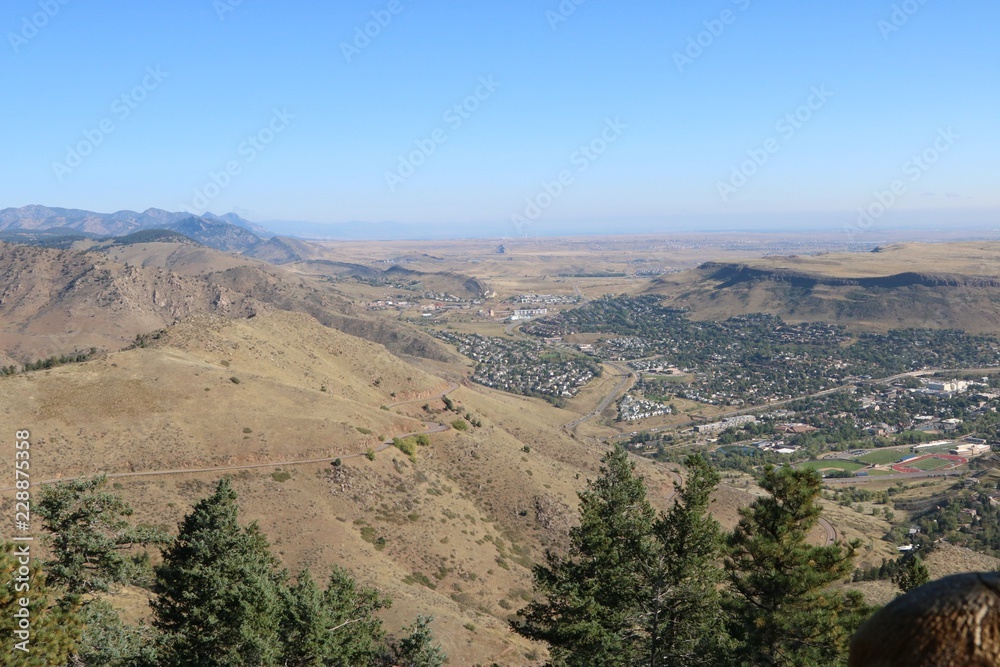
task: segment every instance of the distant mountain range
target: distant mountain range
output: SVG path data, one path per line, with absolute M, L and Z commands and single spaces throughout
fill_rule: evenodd
M 38 205 L 0 210 L 0 231 L 9 233 L 57 231 L 64 235 L 78 234 L 89 237 L 119 237 L 146 230 L 160 229 L 176 232 L 215 249 L 234 252 L 245 252 L 263 244 L 274 235 L 266 228 L 248 221 L 233 213 L 218 215 L 208 213 L 198 216 L 183 212 L 173 212 L 152 208 L 140 213 L 126 210 L 108 214 L 76 209 L 57 208 Z

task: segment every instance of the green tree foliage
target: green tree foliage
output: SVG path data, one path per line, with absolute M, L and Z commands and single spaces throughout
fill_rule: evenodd
M 14 544 L 0 541 L 0 635 L 3 641 L 3 651 L 0 655 L 0 664 L 11 667 L 52 667 L 64 665 L 69 661 L 80 634 L 80 622 L 77 616 L 78 606 L 73 602 L 66 600 L 56 602 L 52 591 L 47 584 L 41 562 L 33 561 L 27 565 L 21 562 L 21 556 L 16 555 Z M 20 623 L 25 612 L 29 625 L 27 636 L 17 636 L 16 631 L 25 632 Z M 21 606 L 21 600 L 29 601 L 26 607 Z M 18 649 L 19 644 L 28 651 Z
M 929 571 L 918 554 L 908 555 L 901 559 L 900 566 L 892 575 L 891 579 L 899 588 L 904 594 L 930 581 L 930 577 Z
M 601 665 L 611 667 L 641 664 L 644 647 L 636 629 L 645 626 L 646 587 L 636 577 L 654 553 L 653 527 L 656 514 L 647 501 L 643 480 L 634 474 L 634 465 L 623 448 L 618 446 L 603 457 L 600 476 L 580 494 L 581 524 L 570 531 L 570 552 L 568 556 L 546 553 L 546 564 L 534 567 L 535 588 L 544 598 L 533 602 L 520 612 L 524 622 L 514 624 L 514 630 L 527 637 L 547 642 L 551 648 L 552 664 L 562 666 Z
M 718 584 L 723 580 L 723 571 L 716 565 L 721 556 L 722 536 L 718 522 L 707 513 L 711 494 L 719 482 L 719 476 L 702 456 L 692 455 L 685 459 L 688 477 L 684 486 L 676 485 L 677 499 L 669 511 L 657 521 L 654 530 L 657 541 L 656 557 L 651 563 L 648 626 L 649 656 L 644 662 L 651 667 L 681 665 L 692 667 L 724 664 L 728 643 L 724 627 Z
M 53 356 L 35 361 L 25 363 L 22 368 L 22 372 L 27 372 L 50 369 L 55 367 L 72 363 L 82 363 L 91 359 L 97 354 L 98 350 L 92 347 L 87 352 L 76 352 L 66 355 Z M 4 374 L 12 375 L 17 371 L 12 365 L 10 371 Z
M 768 466 L 759 484 L 769 493 L 741 510 L 741 519 L 728 541 L 729 552 L 725 562 L 730 588 L 728 603 L 730 631 L 739 644 L 737 665 L 811 666 L 845 665 L 848 639 L 869 611 L 857 593 L 840 593 L 827 590 L 827 585 L 848 575 L 858 543 L 810 546 L 805 539 L 819 518 L 820 477 L 813 471 Z
M 133 513 L 132 507 L 116 494 L 106 491 L 107 477 L 102 476 L 87 480 L 77 480 L 43 487 L 35 510 L 43 519 L 43 526 L 50 534 L 49 541 L 53 557 L 45 564 L 49 579 L 53 584 L 65 587 L 70 595 L 109 591 L 113 585 L 139 582 L 148 577 L 150 571 L 142 547 L 166 542 L 168 536 L 153 528 L 132 526 L 128 519 Z
M 435 644 L 433 634 L 429 626 L 434 617 L 418 616 L 414 624 L 404 629 L 410 632 L 393 649 L 392 664 L 401 667 L 441 667 L 447 661 L 447 656 L 443 651 L 440 646 Z
M 325 589 L 320 589 L 308 571 L 302 572 L 295 583 L 291 585 L 255 523 L 243 528 L 239 523 L 237 497 L 228 479 L 222 479 L 213 495 L 199 502 L 182 523 L 177 539 L 165 552 L 162 566 L 157 569 L 158 598 L 153 602 L 154 626 L 164 633 L 156 667 L 237 667 L 355 667 L 374 664 L 386 654 L 381 621 L 374 615 L 392 602 L 375 590 L 359 586 L 344 570 L 334 567 Z
M 301 573 L 296 584 L 285 589 L 283 595 L 285 611 L 282 623 L 283 649 L 281 666 L 286 667 L 353 667 L 372 663 L 381 653 L 383 632 L 381 622 L 375 615 L 377 611 L 390 605 L 391 601 L 374 590 L 361 587 L 342 569 L 334 568 L 325 591 L 319 588 L 307 570 Z
M 535 568 L 536 591 L 544 596 L 519 612 L 525 621 L 514 628 L 523 635 L 550 644 L 553 665 L 647 665 L 651 667 L 725 665 L 730 644 L 723 623 L 719 586 L 725 575 L 719 565 L 723 541 L 718 523 L 708 515 L 708 504 L 720 477 L 702 456 L 689 456 L 685 462 L 690 472 L 686 485 L 677 487 L 677 501 L 667 513 L 657 517 L 646 498 L 646 488 L 624 449 L 618 446 L 604 457 L 600 477 L 581 494 L 581 525 L 571 531 L 571 551 L 568 557 L 547 554 L 547 565 Z
M 188 666 L 196 655 L 199 667 L 249 667 L 277 665 L 280 654 L 281 596 L 284 578 L 264 536 L 255 523 L 244 528 L 239 525 L 236 495 L 228 479 L 223 479 L 212 496 L 199 502 L 181 524 L 178 539 L 164 552 L 163 563 L 157 570 L 158 597 L 153 603 L 154 625 L 164 633 L 163 666 Z
M 74 655 L 72 667 L 141 667 L 157 665 L 157 657 L 158 635 L 152 627 L 142 624 L 135 626 L 124 623 L 115 609 L 106 600 L 96 599 L 85 604 L 80 614 L 80 620 L 83 625 L 83 630 Z

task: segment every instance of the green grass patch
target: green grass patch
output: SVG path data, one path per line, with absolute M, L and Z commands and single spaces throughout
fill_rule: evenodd
M 851 472 L 861 469 L 864 465 L 851 461 L 847 461 L 835 459 L 825 459 L 821 460 L 814 460 L 801 463 L 796 467 L 812 469 L 818 471 L 827 470 L 843 470 Z
M 910 454 L 908 450 L 897 449 L 899 450 L 890 449 L 888 450 L 876 450 L 869 453 L 858 458 L 859 461 L 869 464 L 882 465 L 898 462 L 902 457 Z
M 287 471 L 282 470 L 273 472 L 271 476 L 275 481 L 280 482 L 284 482 L 290 479 L 292 475 Z
M 930 458 L 908 464 L 911 467 L 919 470 L 928 471 L 943 468 L 951 465 L 955 462 L 934 458 Z

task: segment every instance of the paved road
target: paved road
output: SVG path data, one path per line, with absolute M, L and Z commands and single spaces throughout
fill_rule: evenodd
M 108 478 L 122 478 L 156 476 L 209 472 L 221 472 L 280 467 L 322 463 L 330 463 L 337 459 L 349 459 L 363 456 L 367 454 L 363 452 L 332 457 L 301 459 L 253 464 L 215 466 L 192 468 L 163 469 L 144 471 L 104 473 Z M 405 438 L 413 435 L 439 433 L 449 430 L 449 425 L 435 422 L 424 422 L 425 429 L 395 436 Z M 440 398 L 457 389 L 459 385 L 452 383 L 446 390 L 427 398 L 405 400 L 390 404 L 389 407 Z M 82 476 L 34 481 L 30 484 L 33 486 L 85 479 L 90 479 L 101 472 Z M 388 439 L 373 449 L 376 453 L 382 451 L 393 445 L 392 439 Z M 0 492 L 15 490 L 14 486 L 0 488 Z
M 863 483 L 878 481 L 907 481 L 922 478 L 954 476 L 959 476 L 965 473 L 962 471 L 933 471 L 935 472 L 907 473 L 863 477 L 843 478 L 823 478 L 823 484 L 836 485 Z
M 826 534 L 826 546 L 832 545 L 837 540 L 837 533 L 834 527 L 827 519 L 820 517 L 818 520 L 819 525 L 823 528 Z
M 604 362 L 619 371 L 622 375 L 621 379 L 612 390 L 605 396 L 600 401 L 593 411 L 573 421 L 563 425 L 564 429 L 571 431 L 580 424 L 598 415 L 606 409 L 621 393 L 632 379 L 636 377 L 635 372 L 623 365 L 613 362 Z
M 853 382 L 848 384 L 842 385 L 810 394 L 800 396 L 773 402 L 751 406 L 717 414 L 712 419 L 717 419 L 773 409 L 796 401 L 820 397 L 847 390 L 857 385 Z M 907 377 L 916 377 L 938 373 L 959 373 L 996 372 L 997 368 L 987 369 L 975 369 L 927 369 L 903 373 L 870 381 L 877 384 L 888 384 Z M 706 420 L 691 420 L 683 422 L 646 430 L 651 432 L 677 430 L 702 423 Z M 611 437 L 613 438 L 628 437 L 623 434 Z

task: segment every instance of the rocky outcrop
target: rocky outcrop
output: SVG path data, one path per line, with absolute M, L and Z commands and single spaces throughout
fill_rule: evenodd
M 860 628 L 851 640 L 849 667 L 994 667 L 1000 664 L 1000 572 L 954 574 L 924 585 L 896 599 L 874 615 Z

